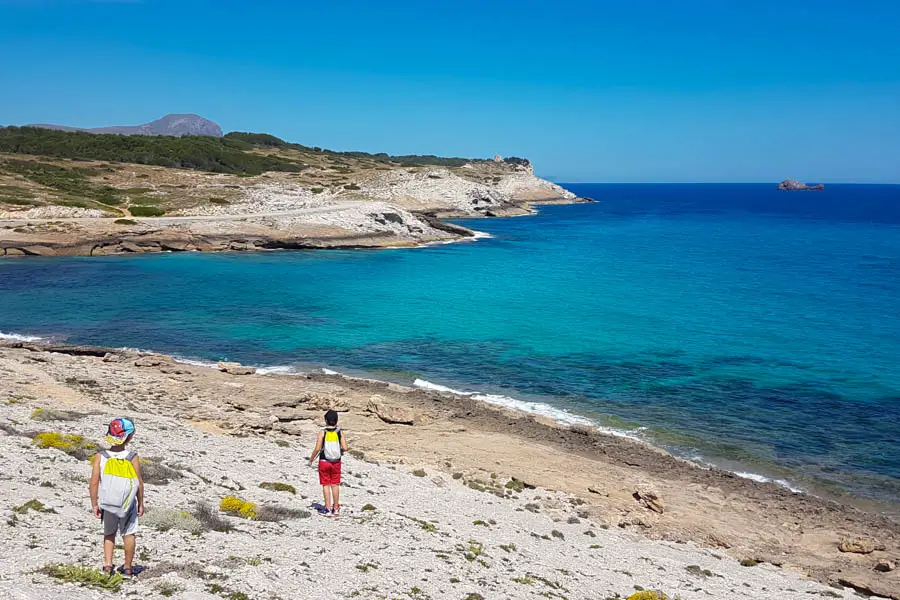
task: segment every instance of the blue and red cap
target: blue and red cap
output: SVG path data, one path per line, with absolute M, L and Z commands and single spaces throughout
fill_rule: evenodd
M 107 431 L 106 440 L 112 445 L 119 445 L 124 443 L 130 435 L 134 434 L 135 430 L 135 425 L 130 419 L 124 418 L 117 418 L 110 423 Z

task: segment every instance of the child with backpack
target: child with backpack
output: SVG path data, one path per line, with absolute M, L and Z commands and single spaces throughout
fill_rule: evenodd
M 102 521 L 104 536 L 104 574 L 111 574 L 115 572 L 113 560 L 117 532 L 122 535 L 124 548 L 124 566 L 118 571 L 127 577 L 134 576 L 133 560 L 135 553 L 138 518 L 144 514 L 143 481 L 141 477 L 140 461 L 136 453 L 127 449 L 127 444 L 132 440 L 135 430 L 134 422 L 126 418 L 117 418 L 109 424 L 106 440 L 110 445 L 110 449 L 99 452 L 93 459 L 93 468 L 90 485 L 90 492 L 93 514 Z
M 343 453 L 347 451 L 347 443 L 338 425 L 338 413 L 332 409 L 325 413 L 325 427 L 318 434 L 315 447 L 309 461 L 310 468 L 318 456 L 318 471 L 320 483 L 323 487 L 324 507 L 320 512 L 330 516 L 336 516 L 340 514 L 340 503 L 339 499 L 341 479 L 341 460 Z

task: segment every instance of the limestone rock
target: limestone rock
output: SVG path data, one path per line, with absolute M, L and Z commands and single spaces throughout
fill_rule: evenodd
M 236 362 L 219 362 L 217 365 L 218 369 L 223 372 L 234 375 L 251 375 L 256 373 L 256 368 L 242 365 Z
M 173 374 L 180 375 L 189 374 L 192 372 L 183 366 L 171 366 L 167 367 L 164 367 L 160 369 L 161 372 L 167 374 Z
M 633 515 L 627 515 L 620 519 L 617 525 L 620 528 L 624 529 L 628 527 L 639 527 L 643 529 L 648 529 L 652 527 L 652 524 L 639 516 Z
M 125 359 L 124 355 L 116 353 L 106 353 L 102 360 L 107 363 L 114 363 L 121 362 Z
M 135 366 L 140 367 L 153 367 L 158 366 L 164 362 L 166 362 L 164 358 L 160 356 L 151 355 L 147 356 L 143 356 L 137 359 L 134 363 Z
M 647 489 L 637 489 L 632 495 L 642 506 L 656 513 L 663 514 L 665 509 L 664 505 L 658 494 L 651 490 Z
M 119 245 L 120 251 L 135 253 L 141 253 L 145 250 L 140 246 L 132 242 L 123 242 Z
M 181 251 L 186 251 L 192 249 L 193 247 L 189 242 L 185 242 L 169 240 L 160 240 L 160 247 L 164 250 L 180 252 Z
M 280 421 L 271 425 L 272 430 L 296 436 L 301 436 L 306 435 L 310 431 L 308 427 L 305 427 L 300 421 L 282 422 Z
M 367 408 L 368 412 L 375 415 L 385 423 L 394 424 L 413 425 L 417 421 L 418 415 L 414 411 L 403 408 L 388 405 L 377 397 L 375 397 L 369 401 Z
M 32 246 L 28 246 L 21 248 L 22 252 L 27 255 L 48 256 L 54 256 L 58 253 L 54 249 L 46 246 L 38 245 L 34 245 Z
M 838 545 L 839 551 L 846 553 L 869 554 L 877 550 L 884 550 L 884 545 L 873 539 L 869 538 L 858 538 L 856 539 L 842 539 Z
M 884 559 L 877 562 L 874 568 L 875 571 L 884 573 L 892 571 L 896 569 L 896 563 L 893 561 Z
M 308 394 L 306 404 L 309 409 L 322 411 L 333 410 L 337 412 L 349 412 L 349 406 L 346 400 L 332 396 L 324 396 L 317 394 Z
M 277 418 L 279 422 L 288 422 L 302 420 L 312 420 L 313 416 L 304 410 L 297 408 L 283 408 L 273 412 L 273 416 Z

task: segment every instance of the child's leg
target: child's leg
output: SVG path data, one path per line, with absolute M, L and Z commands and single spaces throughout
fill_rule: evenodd
M 323 485 L 324 505 L 326 509 L 331 510 L 332 508 L 331 485 Z
M 136 535 L 125 535 L 123 538 L 124 551 L 125 555 L 124 562 L 124 568 L 128 569 L 132 567 L 136 546 Z
M 340 494 L 340 485 L 330 485 L 331 492 L 333 499 L 333 503 L 332 507 L 334 512 L 339 512 L 340 506 L 339 498 Z
M 104 559 L 105 561 L 104 566 L 113 566 L 115 544 L 116 534 L 111 535 L 104 535 Z

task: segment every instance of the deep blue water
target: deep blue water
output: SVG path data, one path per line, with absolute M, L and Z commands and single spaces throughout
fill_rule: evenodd
M 829 185 L 824 192 L 778 192 L 770 185 L 568 185 L 599 203 L 543 208 L 538 216 L 464 222 L 494 237 L 476 242 L 407 250 L 369 251 L 323 251 L 221 255 L 181 254 L 130 257 L 0 260 L 0 331 L 60 337 L 72 342 L 148 348 L 203 359 L 226 358 L 259 365 L 324 365 L 337 370 L 361 370 L 398 381 L 424 380 L 455 388 L 550 404 L 652 440 L 675 451 L 741 471 L 765 474 L 808 490 L 830 486 L 885 500 L 900 497 L 900 186 Z

